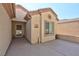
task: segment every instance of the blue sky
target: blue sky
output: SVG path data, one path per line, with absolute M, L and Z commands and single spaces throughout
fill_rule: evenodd
M 21 5 L 25 7 L 26 9 L 30 10 L 34 10 L 42 8 L 45 8 L 49 7 L 53 9 L 58 16 L 59 19 L 68 19 L 75 18 L 79 18 L 79 4 L 77 3 L 23 3 L 25 4 L 21 3 Z

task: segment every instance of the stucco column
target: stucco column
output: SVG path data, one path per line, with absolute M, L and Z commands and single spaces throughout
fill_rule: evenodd
M 42 26 L 41 28 L 42 24 L 42 20 L 41 22 L 42 18 L 42 15 L 40 11 L 41 10 L 38 10 L 40 17 L 39 16 L 40 20 L 40 36 L 39 43 L 41 43 L 42 37 L 42 33 L 41 35 L 42 30 Z

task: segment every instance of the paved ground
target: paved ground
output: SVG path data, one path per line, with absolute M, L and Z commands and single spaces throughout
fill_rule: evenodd
M 11 45 L 8 50 L 6 54 L 6 56 L 73 56 L 71 55 L 75 56 L 79 56 L 79 44 L 75 43 L 62 40 L 57 40 L 59 39 L 49 42 L 40 44 L 34 45 L 29 44 L 26 40 L 22 39 L 16 39 L 14 40 L 13 40 Z

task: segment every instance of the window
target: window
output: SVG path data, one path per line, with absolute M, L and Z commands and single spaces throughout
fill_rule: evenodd
M 45 34 L 54 34 L 54 22 L 49 22 L 45 21 L 45 26 L 44 30 Z
M 22 30 L 22 25 L 16 25 L 16 29 L 18 30 Z
M 22 25 L 16 25 L 16 36 L 22 36 L 23 32 L 22 29 Z

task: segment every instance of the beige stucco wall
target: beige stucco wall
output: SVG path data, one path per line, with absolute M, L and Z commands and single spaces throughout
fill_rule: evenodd
M 78 21 L 74 20 L 76 21 L 64 22 L 58 22 L 57 27 L 56 31 L 57 29 L 57 38 L 59 39 L 68 40 L 74 42 L 78 42 L 79 44 L 79 21 Z
M 31 42 L 32 44 L 35 44 L 35 43 L 40 43 L 41 40 L 41 44 L 42 42 L 46 42 L 51 40 L 54 40 L 55 39 L 56 31 L 55 30 L 56 30 L 56 23 L 57 23 L 56 17 L 51 12 L 46 12 L 41 14 L 41 16 L 39 14 L 36 14 L 36 15 L 32 15 L 32 19 L 30 20 L 30 22 L 28 20 L 27 23 L 29 23 L 26 27 L 28 28 L 28 31 L 25 31 L 28 32 L 27 36 L 29 40 L 31 40 Z M 48 21 L 48 22 L 54 22 L 54 34 L 51 34 L 51 35 L 47 35 L 46 36 L 44 35 L 44 21 Z M 48 18 L 48 14 L 50 14 L 51 15 L 51 20 Z M 35 28 L 35 26 L 38 26 L 38 28 Z M 31 26 L 30 23 L 31 23 Z M 40 17 L 42 17 L 40 18 Z M 32 32 L 30 33 L 30 32 Z M 28 35 L 28 34 L 30 34 Z M 41 19 L 41 20 L 40 19 Z M 30 30 L 31 29 L 31 30 Z
M 31 43 L 31 20 L 29 20 L 28 22 L 27 20 L 26 27 L 26 34 L 25 35 L 28 41 Z
M 57 22 L 56 17 L 53 13 L 49 11 L 49 12 L 42 13 L 42 22 L 41 20 L 42 25 L 40 26 L 42 26 L 41 30 L 42 28 L 41 37 L 41 42 L 45 42 L 53 40 L 55 40 L 56 31 L 55 30 L 56 30 L 56 26 Z M 53 22 L 54 22 L 54 33 L 55 34 L 47 35 L 45 37 L 44 32 L 44 21 Z M 51 15 L 51 19 L 48 18 L 49 13 Z
M 12 21 L 12 37 L 15 38 L 16 36 L 16 25 L 22 25 L 23 29 L 22 27 L 23 31 L 24 36 L 23 34 L 24 38 L 26 33 L 25 34 L 26 30 L 26 27 L 25 29 L 26 23 L 27 22 L 22 22 Z
M 11 19 L 9 19 L 9 17 L 5 10 L 2 6 L 2 4 L 0 4 L 0 55 L 5 55 L 7 49 L 11 41 Z
M 33 16 L 32 15 L 31 24 L 31 41 L 34 45 L 34 43 L 38 43 L 40 39 L 40 15 L 38 14 Z M 35 27 L 38 26 L 38 28 Z
M 61 22 L 57 24 L 57 34 L 61 34 L 66 35 L 76 36 L 79 37 L 79 21 L 72 21 L 74 22 L 70 21 L 72 22 Z

